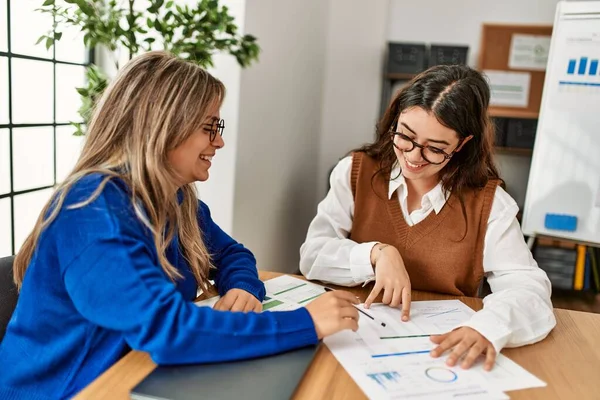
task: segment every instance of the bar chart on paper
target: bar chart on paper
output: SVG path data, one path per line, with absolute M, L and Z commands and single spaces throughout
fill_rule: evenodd
M 366 375 L 379 385 L 386 390 L 390 389 L 397 385 L 403 384 L 403 380 L 401 379 L 401 375 L 396 371 L 389 371 L 385 372 L 370 373 Z
M 579 93 L 577 94 L 587 93 L 591 95 L 600 95 L 600 76 L 599 72 L 600 50 L 600 40 L 599 38 L 597 55 L 595 57 L 591 56 L 582 56 L 575 58 L 565 59 L 565 75 L 560 77 L 558 84 L 561 92 L 566 93 Z
M 583 57 L 583 56 L 578 59 L 571 59 L 568 61 L 567 74 L 570 75 L 576 75 L 590 76 L 595 77 L 598 73 L 598 59 L 592 59 L 588 61 L 588 57 Z
M 559 76 L 558 84 L 560 92 L 567 93 L 575 93 L 579 94 L 586 93 L 600 96 L 600 32 L 593 32 L 588 31 L 587 33 L 578 32 L 574 32 L 566 38 L 563 47 L 565 51 L 561 54 L 563 67 L 563 71 Z

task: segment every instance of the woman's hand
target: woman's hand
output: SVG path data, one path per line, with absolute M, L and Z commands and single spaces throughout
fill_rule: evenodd
M 358 299 L 352 294 L 348 292 L 340 290 L 335 290 L 322 295 L 308 304 L 306 307 L 313 320 L 318 338 L 321 339 L 345 329 L 351 329 L 355 332 L 358 328 L 358 320 L 359 318 L 358 311 L 353 305 L 358 304 Z
M 365 302 L 365 308 L 369 308 L 382 290 L 384 291 L 382 302 L 396 308 L 402 303 L 402 320 L 407 322 L 409 318 L 411 299 L 411 287 L 410 280 L 400 253 L 396 248 L 390 245 L 382 244 L 376 244 L 371 251 L 371 261 L 375 268 L 375 285 Z
M 454 366 L 463 355 L 465 356 L 461 364 L 462 368 L 467 369 L 471 367 L 476 359 L 482 354 L 485 354 L 485 358 L 484 369 L 490 371 L 494 365 L 496 357 L 496 352 L 491 342 L 484 337 L 477 331 L 469 327 L 462 327 L 442 335 L 437 335 L 431 336 L 431 341 L 439 345 L 430 354 L 436 358 L 443 354 L 447 350 L 453 348 L 446 361 L 447 365 Z
M 252 294 L 244 290 L 235 288 L 230 290 L 214 304 L 213 309 L 223 311 L 246 312 L 254 311 L 255 312 L 262 312 L 262 303 Z

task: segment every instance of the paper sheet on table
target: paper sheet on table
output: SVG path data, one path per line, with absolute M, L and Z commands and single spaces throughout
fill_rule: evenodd
M 434 359 L 426 354 L 373 358 L 369 349 L 361 343 L 363 339 L 349 331 L 344 331 L 324 340 L 334 355 L 369 399 L 454 399 L 458 398 L 471 399 L 504 399 L 508 398 L 500 391 L 494 388 L 479 374 L 471 370 L 463 370 L 458 367 L 448 367 L 438 359 Z
M 325 291 L 323 286 L 285 275 L 264 282 L 266 291 L 266 296 L 262 303 L 263 305 L 263 311 L 282 311 L 293 310 L 306 305 L 324 293 Z M 195 305 L 213 307 L 220 297 L 216 296 L 209 299 L 203 300 L 195 303 Z
M 500 353 L 492 372 L 484 371 L 481 362 L 466 371 L 458 367 L 449 368 L 445 364 L 445 356 L 435 360 L 427 354 L 434 346 L 428 335 L 446 333 L 468 320 L 474 311 L 458 300 L 414 301 L 411 305 L 411 318 L 409 322 L 401 322 L 401 310 L 376 303 L 367 311 L 387 324 L 385 328 L 361 316 L 358 332 L 344 331 L 325 339 L 326 344 L 368 397 L 379 399 L 411 398 L 416 399 L 441 399 L 461 397 L 467 399 L 507 399 L 501 391 L 506 391 L 545 386 L 543 382 Z M 324 287 L 310 282 L 284 275 L 265 282 L 266 295 L 262 309 L 273 311 L 291 310 L 306 305 L 325 292 Z M 219 296 L 195 303 L 200 306 L 214 306 Z M 400 356 L 389 354 L 414 353 Z
M 369 398 L 450 398 L 458 396 L 466 398 L 506 398 L 501 391 L 506 391 L 545 386 L 543 382 L 501 354 L 497 357 L 496 363 L 492 371 L 484 371 L 481 360 L 467 372 L 458 367 L 451 368 L 445 365 L 445 356 L 435 359 L 431 358 L 428 352 L 436 346 L 429 339 L 430 334 L 444 333 L 467 321 L 474 311 L 458 300 L 416 302 L 411 303 L 411 321 L 401 322 L 401 311 L 381 304 L 374 305 L 367 311 L 387 324 L 384 328 L 361 316 L 358 332 L 341 332 L 324 340 L 334 355 Z M 453 382 L 444 382 L 431 383 L 431 371 L 435 371 Z M 452 383 L 452 390 L 442 388 Z M 428 393 L 425 388 L 432 389 Z

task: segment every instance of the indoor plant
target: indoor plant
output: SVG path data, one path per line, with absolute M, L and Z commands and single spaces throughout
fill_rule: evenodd
M 61 39 L 64 28 L 70 26 L 78 27 L 82 32 L 85 45 L 90 48 L 105 47 L 116 68 L 119 68 L 119 53 L 125 50 L 129 59 L 139 53 L 155 49 L 164 49 L 184 59 L 195 62 L 205 67 L 213 66 L 213 55 L 220 52 L 225 52 L 233 55 L 242 67 L 247 67 L 257 58 L 260 50 L 253 35 L 241 35 L 227 7 L 219 5 L 218 0 L 198 0 L 195 6 L 181 5 L 172 0 L 145 0 L 143 9 L 133 0 L 45 0 L 39 10 L 44 13 L 50 13 L 53 17 L 54 23 L 52 31 L 38 39 L 38 43 L 44 43 L 48 49 Z M 107 85 L 108 79 L 98 66 L 91 63 L 86 72 L 87 86 L 77 89 L 82 99 L 82 105 L 79 110 L 83 123 L 77 122 L 72 123 L 76 128 L 76 134 L 84 134 L 84 128 L 95 100 Z

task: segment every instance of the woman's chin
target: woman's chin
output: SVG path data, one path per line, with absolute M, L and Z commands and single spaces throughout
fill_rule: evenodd
M 196 175 L 196 181 L 198 181 L 203 182 L 208 180 L 209 178 L 209 174 L 207 170 L 206 172 L 202 173 Z

